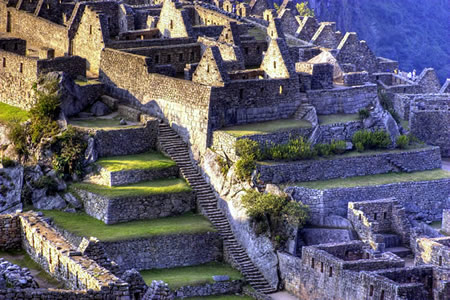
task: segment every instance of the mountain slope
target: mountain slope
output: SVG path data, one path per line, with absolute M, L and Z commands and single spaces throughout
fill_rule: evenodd
M 416 69 L 420 73 L 424 67 L 431 67 L 435 68 L 442 82 L 450 75 L 450 0 L 428 0 L 422 1 L 408 0 L 309 0 L 310 5 L 315 11 L 316 15 L 320 21 L 335 21 L 339 30 L 343 32 L 356 31 L 361 39 L 365 39 L 376 55 L 398 60 L 402 70 L 409 71 Z

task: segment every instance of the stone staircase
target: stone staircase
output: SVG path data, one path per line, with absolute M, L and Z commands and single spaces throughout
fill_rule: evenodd
M 256 266 L 252 262 L 244 249 L 235 238 L 228 220 L 222 211 L 218 209 L 216 196 L 211 187 L 192 163 L 187 146 L 173 129 L 169 125 L 161 123 L 159 127 L 159 142 L 162 151 L 175 161 L 180 169 L 182 174 L 196 193 L 199 209 L 210 221 L 218 231 L 221 236 L 228 251 L 249 284 L 256 290 L 263 293 L 271 293 L 277 291 L 268 282 Z
M 405 167 L 400 163 L 395 160 L 396 159 L 391 158 L 387 158 L 387 160 L 391 166 L 393 166 L 394 169 L 400 172 L 404 172 L 408 173 L 413 172 L 413 171 Z
M 385 251 L 390 252 L 397 255 L 398 256 L 403 258 L 408 256 L 412 254 L 411 250 L 408 248 L 404 247 L 401 243 L 401 237 L 396 234 L 382 234 L 385 246 Z
M 309 104 L 301 104 L 295 113 L 294 116 L 295 121 L 296 120 L 304 120 L 309 121 L 312 125 L 313 127 L 318 125 L 318 119 L 315 107 Z

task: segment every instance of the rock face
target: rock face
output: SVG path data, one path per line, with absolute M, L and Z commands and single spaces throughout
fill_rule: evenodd
M 225 178 L 220 172 L 220 168 L 216 162 L 217 154 L 209 150 L 203 155 L 202 168 L 209 178 L 211 184 L 220 195 L 219 206 L 226 215 L 232 227 L 236 238 L 246 250 L 248 255 L 252 261 L 259 269 L 263 274 L 266 279 L 272 286 L 277 287 L 279 283 L 278 273 L 277 272 L 278 258 L 275 250 L 269 238 L 264 235 L 256 235 L 253 229 L 249 219 L 244 210 L 240 205 L 239 200 L 243 191 L 250 188 L 249 184 L 236 182 L 233 169 L 232 167 Z
M 0 169 L 0 214 L 12 213 L 23 208 L 21 200 L 21 194 L 23 183 L 23 173 L 24 171 L 22 167 L 17 167 L 13 168 L 6 168 Z
M 61 108 L 65 115 L 65 116 L 69 117 L 75 115 L 84 110 L 88 106 L 93 104 L 96 99 L 100 96 L 99 93 L 101 91 L 88 91 L 75 84 L 74 80 L 67 74 L 62 72 L 51 72 L 46 75 L 46 79 L 52 80 L 56 80 L 58 83 L 58 93 L 60 96 L 61 104 Z
M 356 238 L 350 229 L 341 229 L 319 228 L 304 228 L 300 233 L 306 245 L 313 245 L 329 243 L 338 243 L 351 241 L 356 239 Z
M 395 145 L 396 140 L 400 133 L 398 126 L 396 122 L 392 116 L 388 111 L 384 110 L 379 101 L 377 101 L 374 110 L 370 112 L 370 116 L 364 120 L 364 128 L 378 128 L 385 131 L 389 133 L 393 145 Z

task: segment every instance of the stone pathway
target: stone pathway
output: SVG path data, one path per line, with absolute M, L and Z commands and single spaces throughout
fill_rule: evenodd
M 203 212 L 218 231 L 222 238 L 232 258 L 238 265 L 241 272 L 244 276 L 249 284 L 256 290 L 263 293 L 272 293 L 277 290 L 271 287 L 258 268 L 252 262 L 243 248 L 235 238 L 227 218 L 221 210 L 217 206 L 217 201 L 215 193 L 193 164 L 191 160 L 187 146 L 182 140 L 180 136 L 167 124 L 160 124 L 159 141 L 163 152 L 176 162 L 185 178 L 196 193 L 201 212 Z
M 299 298 L 285 291 L 281 291 L 268 295 L 274 300 L 298 300 Z

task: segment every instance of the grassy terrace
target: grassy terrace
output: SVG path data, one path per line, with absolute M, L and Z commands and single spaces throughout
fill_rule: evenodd
M 148 237 L 152 236 L 178 234 L 188 234 L 210 232 L 214 232 L 215 230 L 206 218 L 200 215 L 190 213 L 180 216 L 154 219 L 150 220 L 134 221 L 110 225 L 106 225 L 101 221 L 91 217 L 84 213 L 69 213 L 53 210 L 55 211 L 43 211 L 44 215 L 53 219 L 56 225 L 78 236 L 88 237 L 93 236 L 102 241 L 114 241 Z
M 360 119 L 358 114 L 334 114 L 330 115 L 320 115 L 318 116 L 320 125 L 326 125 L 340 123 L 355 121 L 359 121 Z
M 97 161 L 97 164 L 111 172 L 130 170 L 159 169 L 168 168 L 176 165 L 176 163 L 172 160 L 161 153 L 157 152 L 149 152 L 140 154 L 124 156 L 118 156 L 102 158 Z
M 256 41 L 265 41 L 267 36 L 267 35 L 266 31 L 261 28 L 260 28 L 257 26 L 254 27 L 249 29 L 248 32 L 249 35 L 255 37 Z
M 148 181 L 122 186 L 114 186 L 112 187 L 88 183 L 75 183 L 71 185 L 71 188 L 84 190 L 92 193 L 111 198 L 119 198 L 135 196 L 144 196 L 157 194 L 178 193 L 191 191 L 191 188 L 184 179 L 163 179 L 161 180 Z
M 137 125 L 133 123 L 132 125 L 121 125 L 119 124 L 120 120 L 119 116 L 114 118 L 100 118 L 84 119 L 70 120 L 69 123 L 70 124 L 77 127 L 97 129 L 104 129 L 111 130 L 115 129 L 132 128 L 138 128 L 143 126 L 141 125 Z
M 207 283 L 214 283 L 212 276 L 217 275 L 228 275 L 232 281 L 233 280 L 241 279 L 242 275 L 230 266 L 222 263 L 213 262 L 205 264 L 193 266 L 172 268 L 170 269 L 156 269 L 141 271 L 144 281 L 149 285 L 154 280 L 162 280 L 169 285 L 170 289 L 174 290 L 180 287 L 188 285 L 199 285 Z
M 26 111 L 16 107 L 0 102 L 0 124 L 5 123 L 7 123 L 14 120 L 17 120 L 21 122 L 26 121 L 29 117 L 29 113 Z
M 286 119 L 282 119 L 284 120 L 279 120 L 264 122 L 240 125 L 224 128 L 221 130 L 233 136 L 238 137 L 248 135 L 267 134 L 282 130 L 297 128 L 311 128 L 311 124 L 307 121 L 302 120 Z
M 348 151 L 342 154 L 339 154 L 326 157 L 315 157 L 311 160 L 317 161 L 318 160 L 333 160 L 351 157 L 369 156 L 379 154 L 388 154 L 403 153 L 411 151 L 411 152 L 429 147 L 424 144 L 413 144 L 415 145 L 410 145 L 405 149 L 389 149 L 367 150 L 361 152 L 355 151 L 357 150 Z M 258 161 L 258 164 L 265 165 L 273 165 L 283 163 L 298 163 L 303 161 L 307 161 L 309 160 L 286 161 L 279 160 L 281 161 L 267 160 L 269 161 Z
M 334 188 L 346 188 L 362 186 L 370 186 L 413 181 L 413 182 L 422 181 L 426 181 L 450 178 L 450 172 L 440 169 L 419 172 L 407 173 L 392 173 L 373 175 L 352 177 L 339 179 L 326 180 L 322 181 L 302 182 L 291 184 L 288 185 L 293 186 L 299 186 L 309 188 L 322 190 Z

